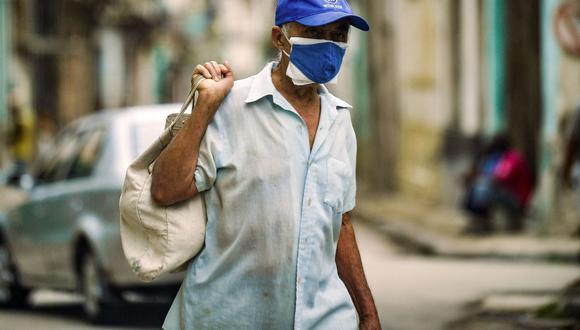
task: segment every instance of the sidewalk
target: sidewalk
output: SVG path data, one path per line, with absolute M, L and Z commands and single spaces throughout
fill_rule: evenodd
M 568 237 L 539 237 L 530 233 L 525 233 L 516 235 L 501 233 L 483 237 L 471 237 L 460 234 L 467 220 L 460 210 L 410 198 L 399 195 L 372 195 L 363 193 L 359 195 L 354 213 L 355 217 L 360 220 L 368 223 L 398 243 L 428 255 L 464 258 L 496 258 L 534 260 L 576 262 L 580 247 L 580 239 Z
M 556 329 L 569 330 L 580 329 L 580 279 L 557 291 L 500 292 L 496 293 L 491 293 L 480 300 L 469 304 L 466 308 L 469 312 L 463 317 L 450 323 L 448 327 L 451 330 L 462 330 L 466 329 L 479 330 L 494 329 L 498 330 L 521 329 Z

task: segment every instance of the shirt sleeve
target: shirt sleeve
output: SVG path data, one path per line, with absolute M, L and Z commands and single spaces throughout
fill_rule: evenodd
M 218 171 L 222 165 L 222 161 L 226 147 L 226 140 L 222 133 L 224 124 L 219 109 L 216 113 L 213 120 L 208 127 L 200 145 L 198 159 L 194 175 L 195 179 L 195 184 L 198 192 L 206 191 L 213 187 L 217 177 Z
M 349 176 L 348 181 L 346 185 L 345 197 L 344 202 L 344 209 L 342 213 L 346 213 L 354 209 L 356 202 L 356 170 L 357 148 L 357 142 L 356 137 L 349 114 L 348 124 L 347 126 L 348 134 L 346 144 L 347 151 L 350 164 L 351 175 Z

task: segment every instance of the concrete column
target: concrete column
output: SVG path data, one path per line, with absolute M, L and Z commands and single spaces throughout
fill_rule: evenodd
M 155 79 L 155 72 L 153 62 L 153 55 L 151 46 L 148 45 L 139 49 L 136 54 L 135 63 L 134 83 L 135 89 L 135 94 L 134 105 L 141 105 L 154 104 L 156 100 L 154 91 L 155 87 L 154 83 Z
M 478 5 L 477 1 L 464 1 L 461 7 L 461 25 L 462 29 L 461 34 L 461 89 L 462 93 L 461 102 L 461 127 L 463 132 L 472 135 L 478 132 L 478 116 L 480 97 L 479 90 L 480 92 L 479 45 L 479 24 Z
M 399 187 L 398 169 L 400 133 L 400 116 L 398 100 L 397 72 L 395 50 L 395 40 L 393 22 L 387 15 L 389 13 L 388 8 L 392 8 L 392 1 L 367 1 L 370 24 L 372 28 L 368 35 L 369 76 L 370 88 L 370 104 L 372 123 L 372 147 L 374 170 L 372 183 L 374 191 L 395 192 Z
M 232 66 L 236 71 L 236 79 L 244 78 L 254 74 L 264 66 L 264 56 L 261 52 L 260 46 L 264 45 L 264 42 L 268 40 L 270 28 L 273 24 L 274 20 L 274 10 L 273 6 L 274 2 L 269 2 L 261 0 L 250 0 L 246 1 L 217 1 L 217 12 L 221 14 L 216 16 L 217 21 L 215 26 L 218 30 L 219 36 L 225 40 L 220 45 L 221 55 L 223 58 L 229 60 Z M 270 44 L 266 43 L 268 49 Z
M 117 108 L 123 106 L 127 89 L 126 86 L 127 82 L 125 78 L 125 65 L 124 46 L 123 39 L 119 31 L 111 28 L 101 30 L 98 37 L 101 53 L 101 63 L 99 68 L 100 84 L 100 103 L 105 109 Z
M 505 103 L 506 125 L 508 133 L 514 145 L 526 156 L 536 179 L 539 172 L 539 143 L 542 133 L 542 101 L 541 46 L 541 8 L 539 2 L 530 2 L 526 0 L 511 0 L 505 2 L 506 14 L 506 66 Z
M 443 25 L 446 33 L 447 62 L 448 74 L 443 75 L 447 92 L 447 96 L 451 113 L 448 128 L 455 132 L 459 132 L 461 127 L 461 119 L 462 115 L 461 108 L 461 80 L 462 76 L 461 61 L 461 29 L 462 25 L 461 14 L 462 2 L 455 0 L 448 0 L 443 3 L 445 7 L 446 19 L 450 24 Z

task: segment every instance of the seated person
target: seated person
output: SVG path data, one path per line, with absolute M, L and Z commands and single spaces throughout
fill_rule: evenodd
M 499 209 L 507 215 L 509 220 L 508 229 L 514 232 L 520 231 L 523 226 L 523 216 L 531 198 L 533 189 L 532 175 L 529 166 L 520 152 L 510 146 L 509 138 L 502 134 L 494 137 L 489 145 L 475 163 L 474 169 L 470 179 L 466 182 L 466 193 L 463 207 L 470 215 L 471 221 L 465 233 L 474 234 L 485 234 L 493 231 L 493 225 L 491 217 L 493 211 Z

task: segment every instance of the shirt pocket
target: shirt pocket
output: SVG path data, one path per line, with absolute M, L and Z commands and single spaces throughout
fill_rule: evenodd
M 343 209 L 344 205 L 345 190 L 350 176 L 350 172 L 348 164 L 335 158 L 328 158 L 326 166 L 326 170 L 327 178 L 324 191 L 324 203 L 331 207 L 335 213 L 341 213 Z

